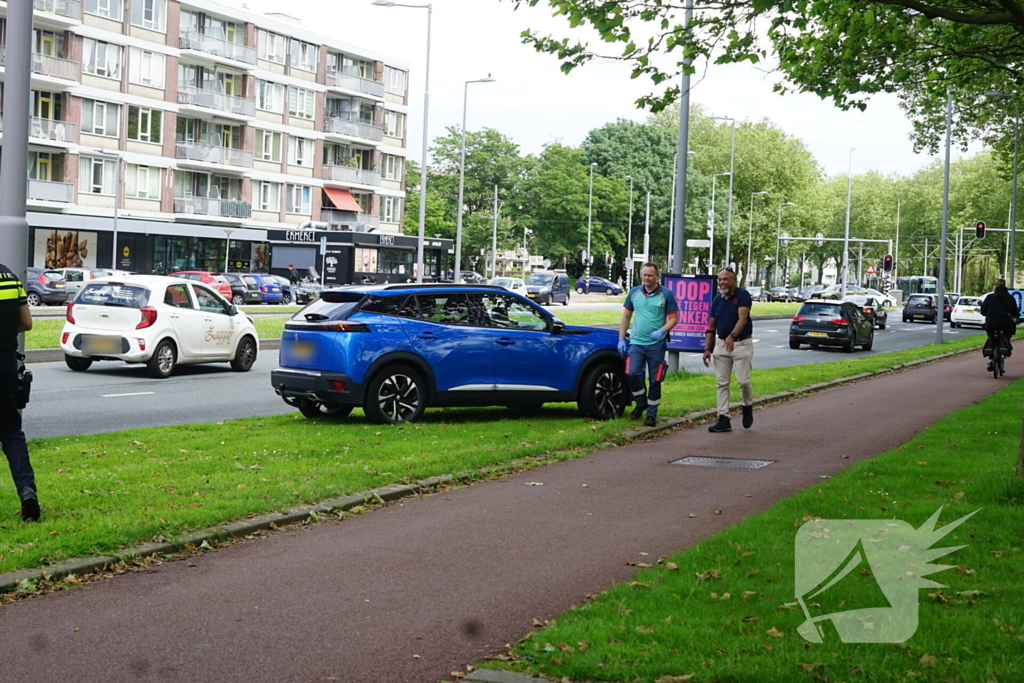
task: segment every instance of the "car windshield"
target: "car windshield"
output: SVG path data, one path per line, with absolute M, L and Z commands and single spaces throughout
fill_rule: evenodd
M 981 302 L 981 298 L 969 297 L 961 297 L 957 302 L 957 306 L 978 306 Z
M 859 306 L 865 306 L 868 302 L 868 298 L 865 296 L 848 296 L 845 300 L 856 304 Z
M 246 285 L 252 288 L 259 288 L 259 282 L 254 277 L 250 276 L 243 276 L 242 279 Z
M 46 271 L 42 273 L 47 279 L 53 280 L 63 280 L 64 278 L 63 273 L 56 271 Z
M 512 280 L 509 278 L 497 278 L 490 280 L 490 284 L 498 286 L 506 287 L 512 285 Z
M 834 318 L 842 316 L 842 309 L 840 305 L 826 304 L 804 304 L 798 313 L 799 316 L 804 316 L 825 317 Z
M 545 286 L 551 284 L 553 280 L 553 274 L 542 274 L 536 273 L 530 275 L 526 282 L 527 285 L 540 285 Z
M 343 320 L 349 317 L 356 309 L 359 303 L 367 296 L 364 292 L 334 291 L 329 290 L 321 292 L 321 296 L 293 316 L 292 320 L 308 322 L 314 322 L 326 320 Z
M 225 276 L 221 275 L 211 275 L 212 279 L 216 282 L 228 282 L 227 278 Z
M 76 304 L 141 308 L 147 305 L 150 291 L 144 287 L 119 283 L 92 283 L 85 286 L 76 298 Z
M 930 306 L 935 302 L 931 296 L 913 295 L 907 301 L 907 306 Z

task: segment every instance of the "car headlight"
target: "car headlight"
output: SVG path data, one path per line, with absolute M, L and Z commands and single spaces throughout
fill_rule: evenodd
M 550 288 L 546 287 L 539 289 L 539 293 L 548 293 L 550 292 Z

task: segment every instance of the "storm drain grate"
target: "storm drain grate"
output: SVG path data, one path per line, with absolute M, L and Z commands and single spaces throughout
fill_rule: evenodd
M 724 458 L 716 458 L 691 456 L 673 462 L 672 464 L 700 466 L 705 467 L 724 467 L 735 468 L 758 469 L 773 463 L 776 461 L 744 459 Z

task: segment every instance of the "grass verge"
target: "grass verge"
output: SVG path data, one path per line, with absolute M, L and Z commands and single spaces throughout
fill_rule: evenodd
M 968 682 L 1024 680 L 1024 553 L 1020 529 L 1024 528 L 1024 483 L 1014 472 L 1021 427 L 1019 406 L 1024 398 L 1024 382 L 1018 382 L 981 402 L 953 413 L 899 447 L 856 464 L 830 480 L 782 500 L 773 507 L 671 557 L 558 617 L 551 626 L 526 637 L 512 648 L 512 662 L 483 665 L 540 673 L 562 681 L 670 682 L 685 681 L 937 681 Z M 909 641 L 891 644 L 842 643 L 837 637 L 816 645 L 805 641 L 796 631 L 805 618 L 801 608 L 793 608 L 795 531 L 809 519 L 899 519 L 919 527 L 942 505 L 939 527 L 980 509 L 979 513 L 934 545 L 938 548 L 967 546 L 934 562 L 954 566 L 929 578 L 947 586 L 921 589 L 918 628 Z M 862 569 L 840 585 L 841 596 L 852 606 L 877 606 L 879 589 L 870 570 Z M 844 601 L 819 611 L 818 615 L 844 611 Z
M 52 564 L 76 557 L 109 554 L 143 542 L 172 539 L 197 529 L 389 484 L 466 471 L 478 476 L 480 467 L 531 465 L 518 460 L 540 455 L 552 459 L 582 456 L 603 441 L 614 441 L 636 426 L 626 419 L 600 423 L 581 419 L 573 404 L 555 404 L 530 414 L 501 408 L 431 409 L 418 424 L 391 428 L 368 424 L 358 408 L 347 420 L 307 420 L 296 414 L 92 435 L 31 440 L 30 447 L 44 510 L 43 522 L 26 526 L 10 513 L 0 516 L 0 573 Z M 978 338 L 966 338 L 945 344 L 871 356 L 852 356 L 813 365 L 754 370 L 754 390 L 761 396 L 978 345 Z M 715 405 L 715 376 L 676 374 L 664 383 L 661 415 L 666 417 L 683 415 Z

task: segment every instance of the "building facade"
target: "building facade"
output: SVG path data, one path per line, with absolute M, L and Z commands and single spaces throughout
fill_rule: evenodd
M 203 0 L 34 0 L 27 192 L 31 265 L 38 267 L 109 267 L 156 274 L 188 269 L 223 270 L 227 264 L 255 272 L 282 272 L 288 265 L 325 267 L 328 250 L 323 243 L 353 245 L 332 257 L 342 259 L 336 273 L 355 273 L 358 243 L 379 245 L 372 262 L 384 270 L 363 272 L 359 279 L 397 280 L 416 276 L 408 238 L 399 235 L 403 210 L 409 68 L 377 52 L 312 32 L 286 15 L 262 15 Z M 434 274 L 446 244 L 426 249 L 427 274 Z M 3 76 L 6 10 L 0 7 L 0 80 Z

